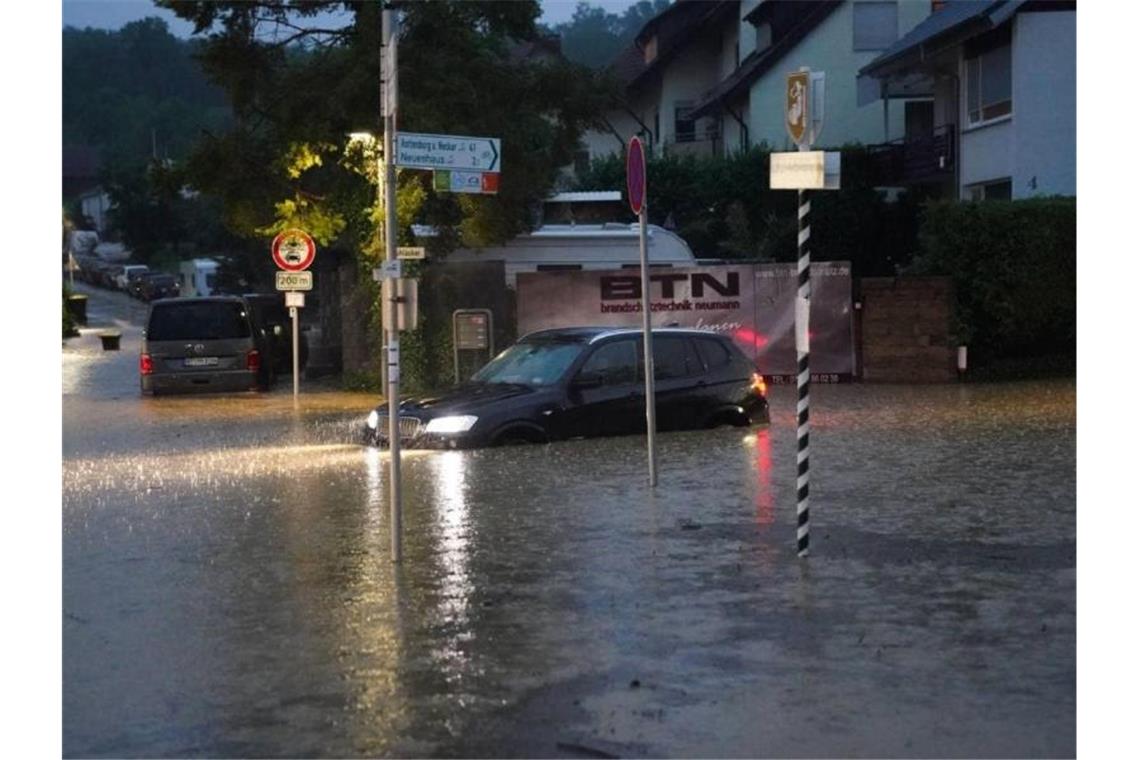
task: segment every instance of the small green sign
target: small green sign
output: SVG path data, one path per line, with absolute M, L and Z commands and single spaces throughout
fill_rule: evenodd
M 451 189 L 451 171 L 437 171 L 433 171 L 433 189 L 438 192 L 449 192 Z

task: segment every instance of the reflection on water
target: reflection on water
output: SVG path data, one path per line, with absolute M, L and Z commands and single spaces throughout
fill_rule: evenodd
M 772 448 L 769 429 L 765 428 L 757 431 L 754 442 L 758 485 L 756 503 L 756 520 L 759 525 L 771 525 L 774 521 L 774 512 L 775 508 L 772 481 Z
M 714 714 L 749 707 L 749 694 L 799 694 L 812 667 L 849 674 L 882 646 L 884 658 L 855 678 L 812 679 L 810 696 L 832 716 L 891 694 L 911 711 L 931 694 L 970 710 L 975 692 L 1002 694 L 1008 683 L 1035 690 L 1034 718 L 1015 713 L 1019 700 L 999 700 L 994 722 L 1033 725 L 1055 736 L 1069 714 L 1071 595 L 1064 576 L 1027 572 L 1008 547 L 1070 541 L 1075 530 L 1072 477 L 1074 400 L 1069 386 L 933 389 L 820 388 L 813 396 L 813 559 L 796 562 L 794 549 L 795 399 L 791 388 L 773 391 L 773 424 L 747 432 L 728 429 L 661 435 L 661 486 L 645 487 L 644 436 L 475 452 L 404 451 L 404 563 L 394 566 L 389 553 L 388 452 L 352 444 L 356 407 L 314 415 L 250 413 L 260 399 L 98 402 L 89 407 L 111 412 L 108 445 L 90 408 L 65 417 L 65 435 L 88 436 L 63 462 L 64 750 L 67 755 L 230 756 L 543 756 L 559 753 L 555 742 L 600 735 L 624 743 L 614 755 L 754 755 L 758 746 Z M 887 627 L 930 602 L 921 592 L 932 582 L 984 612 L 964 631 L 930 627 L 922 667 L 902 668 L 913 629 Z M 1007 620 L 1044 615 L 1051 615 L 1021 638 L 1010 638 Z M 816 713 L 793 699 L 776 706 L 802 723 Z M 870 743 L 868 754 L 906 755 L 899 747 Z M 885 550 L 902 543 L 908 547 L 905 568 Z M 955 559 L 934 567 L 928 548 Z M 840 738 L 817 754 L 843 754 Z M 981 664 L 959 678 L 962 662 Z M 986 541 L 1005 545 L 975 552 Z
M 464 676 L 467 657 L 465 644 L 472 638 L 469 616 L 471 600 L 474 590 L 470 573 L 470 557 L 472 532 L 467 494 L 467 453 L 453 451 L 441 453 L 429 460 L 429 478 L 435 489 L 433 504 L 436 560 L 440 567 L 439 614 L 451 633 L 432 654 L 438 666 L 444 670 L 450 683 Z

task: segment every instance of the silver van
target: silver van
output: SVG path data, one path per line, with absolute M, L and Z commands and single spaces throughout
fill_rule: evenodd
M 241 297 L 213 297 L 159 299 L 151 303 L 141 349 L 139 369 L 141 390 L 145 394 L 200 391 L 222 392 L 266 390 L 272 380 L 270 362 L 250 309 Z

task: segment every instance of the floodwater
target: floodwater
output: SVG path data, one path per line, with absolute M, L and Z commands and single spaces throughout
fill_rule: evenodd
M 658 488 L 648 489 L 643 436 L 464 452 L 404 452 L 404 562 L 390 562 L 387 454 L 352 442 L 372 397 L 306 387 L 294 406 L 288 379 L 266 395 L 143 399 L 136 388 L 139 306 L 95 291 L 89 308 L 93 324 L 117 324 L 124 332 L 122 353 L 100 353 L 94 334 L 71 340 L 63 355 L 63 749 L 66 756 L 514 756 L 542 757 L 979 756 L 1066 757 L 1075 756 L 1075 382 L 932 386 L 813 386 L 811 558 L 796 558 L 794 388 L 773 388 L 771 426 L 660 435 Z

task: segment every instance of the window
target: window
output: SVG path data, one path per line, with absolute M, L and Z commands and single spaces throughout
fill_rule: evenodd
M 579 271 L 582 269 L 582 265 L 573 264 L 538 264 L 536 267 L 536 271 L 544 272 L 555 271 Z
M 151 315 L 146 336 L 153 341 L 196 340 L 219 340 L 243 338 L 251 335 L 248 317 L 243 307 L 236 302 L 191 302 L 168 304 L 154 309 Z
M 856 2 L 853 6 L 853 50 L 857 52 L 862 51 L 882 51 L 895 42 L 898 36 L 898 11 L 897 2 Z
M 1011 179 L 1005 177 L 1005 179 L 967 186 L 970 201 L 1011 200 L 1012 194 L 1012 186 Z
M 761 52 L 768 48 L 771 44 L 772 31 L 770 24 L 765 23 L 755 27 L 755 51 Z
M 688 116 L 691 113 L 693 104 L 689 101 L 676 101 L 675 108 L 674 141 L 679 143 L 684 142 L 693 142 L 696 138 L 696 121 Z
M 699 374 L 702 370 L 701 364 L 689 340 L 681 337 L 671 336 L 654 337 L 653 344 L 654 380 L 666 380 L 686 377 L 692 374 Z
M 731 362 L 731 356 L 722 343 L 715 339 L 709 338 L 698 338 L 697 343 L 699 347 L 700 353 L 705 363 L 710 370 L 726 366 Z
M 1009 42 L 1009 32 L 1007 28 L 1003 37 L 991 38 L 988 42 L 967 51 L 965 63 L 966 122 L 970 125 L 980 124 L 1009 115 L 1012 111 L 1011 66 L 1011 48 Z
M 626 339 L 603 344 L 587 359 L 579 372 L 579 377 L 594 375 L 601 377 L 603 385 L 619 385 L 637 382 L 638 353 L 636 340 Z
M 651 63 L 657 58 L 657 53 L 658 41 L 656 36 L 654 36 L 647 41 L 643 50 L 644 54 L 644 61 L 647 65 Z

